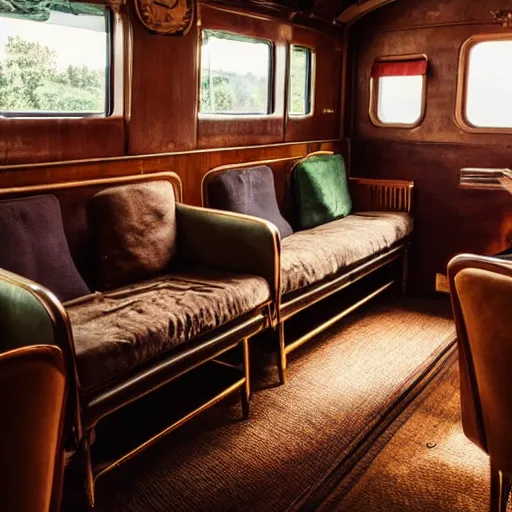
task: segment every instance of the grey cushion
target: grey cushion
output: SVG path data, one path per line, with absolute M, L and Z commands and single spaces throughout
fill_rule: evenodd
M 94 298 L 90 298 L 87 302 L 68 307 L 75 343 L 81 387 L 86 390 L 102 388 L 107 382 L 117 380 L 129 371 L 153 358 L 164 355 L 174 348 L 196 337 L 219 327 L 251 311 L 269 301 L 270 294 L 268 285 L 264 278 L 223 272 L 201 268 L 197 268 L 174 274 L 159 277 Z
M 340 273 L 347 267 L 358 263 L 389 248 L 411 233 L 413 225 L 411 216 L 405 213 L 395 212 L 362 212 L 308 230 L 297 232 L 283 241 L 281 256 L 282 280 L 282 293 L 286 294 L 319 283 Z
M 0 202 L 0 267 L 37 282 L 52 291 L 62 301 L 70 300 L 91 293 L 76 268 L 70 253 L 63 226 L 59 202 L 55 196 L 49 195 L 44 195 Z
M 291 226 L 280 213 L 277 201 L 273 174 L 271 169 L 267 166 L 259 166 L 240 170 L 230 170 L 216 176 L 209 182 L 207 191 L 208 195 L 209 205 L 213 208 L 230 211 L 260 217 L 273 223 L 278 229 L 282 239 L 294 233 Z
M 90 224 L 96 240 L 98 270 L 97 281 L 99 289 L 107 289 L 137 282 L 142 279 L 146 279 L 157 274 L 167 267 L 176 252 L 176 223 L 174 194 L 172 185 L 166 181 L 153 181 L 104 189 L 93 197 L 88 206 Z

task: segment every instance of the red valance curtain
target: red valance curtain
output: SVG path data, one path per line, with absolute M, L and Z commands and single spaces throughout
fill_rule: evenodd
M 424 58 L 420 58 L 416 59 L 391 61 L 376 61 L 373 63 L 371 77 L 375 78 L 395 76 L 412 76 L 425 75 L 427 72 L 427 60 Z

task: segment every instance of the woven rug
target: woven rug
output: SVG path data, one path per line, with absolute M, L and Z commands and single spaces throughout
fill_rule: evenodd
M 402 299 L 388 295 L 362 309 L 313 340 L 291 357 L 287 385 L 255 392 L 251 400 L 251 414 L 248 420 L 241 422 L 238 402 L 225 402 L 207 411 L 121 467 L 107 474 L 98 481 L 96 510 L 100 512 L 199 511 L 281 511 L 300 508 L 335 475 L 362 453 L 371 435 L 394 410 L 399 411 L 407 402 L 406 398 L 428 377 L 430 370 L 453 354 L 455 336 L 449 305 L 446 300 Z M 64 510 L 77 510 L 72 501 Z
M 329 511 L 333 510 L 357 512 L 369 511 L 376 512 L 481 512 L 489 509 L 489 461 L 487 455 L 468 440 L 463 434 L 460 419 L 458 369 L 455 365 L 429 390 L 429 394 L 397 431 L 368 467 L 364 468 L 355 485 L 348 481 L 342 482 L 323 503 L 319 510 Z M 366 466 L 366 460 L 360 460 L 360 466 Z M 359 473 L 359 467 L 353 473 Z

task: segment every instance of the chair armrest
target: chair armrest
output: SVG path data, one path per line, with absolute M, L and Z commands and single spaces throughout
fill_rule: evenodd
M 61 349 L 64 355 L 69 388 L 68 403 L 68 424 L 73 432 L 75 447 L 82 435 L 82 424 L 79 394 L 79 385 L 76 361 L 76 357 L 71 328 L 67 312 L 55 295 L 45 288 L 30 280 L 0 268 L 0 330 L 2 334 L 0 342 L 0 352 L 12 349 L 34 345 L 56 345 Z
M 224 270 L 257 275 L 266 279 L 270 287 L 274 306 L 271 320 L 274 325 L 277 320 L 280 301 L 280 237 L 277 228 L 270 222 L 254 217 L 226 211 L 195 207 L 178 203 L 176 209 L 178 232 L 178 253 L 180 257 L 195 264 Z
M 412 199 L 414 184 L 415 183 L 411 181 L 358 178 L 350 178 L 349 182 L 349 186 L 353 203 L 353 207 L 354 211 L 397 211 L 411 213 L 412 209 Z

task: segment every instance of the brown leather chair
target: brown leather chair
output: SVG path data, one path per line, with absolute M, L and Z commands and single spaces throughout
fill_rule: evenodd
M 450 262 L 448 268 L 452 301 L 458 336 L 461 396 L 462 425 L 466 436 L 490 456 L 491 470 L 491 511 L 505 511 L 512 477 L 512 263 L 489 257 L 469 255 L 459 255 Z
M 0 354 L 0 414 L 1 420 L 0 457 L 4 471 L 0 480 L 0 509 L 7 512 L 57 512 L 60 508 L 60 502 L 64 462 L 62 440 L 62 436 L 67 385 L 62 351 L 55 346 L 45 345 L 35 345 L 16 349 Z

